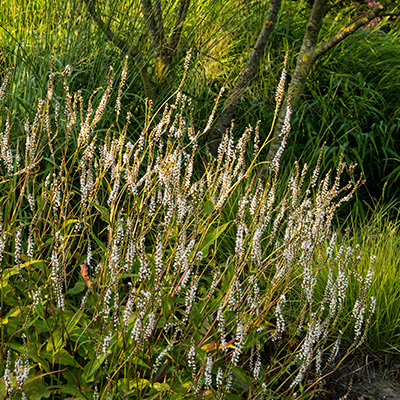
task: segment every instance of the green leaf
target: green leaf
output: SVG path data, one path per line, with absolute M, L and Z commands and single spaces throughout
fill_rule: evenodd
M 74 295 L 80 293 L 86 289 L 87 287 L 85 283 L 86 282 L 78 281 L 73 288 L 69 289 L 67 292 L 67 294 L 71 294 Z
M 211 215 L 214 209 L 214 205 L 212 201 L 209 200 L 205 202 L 203 206 L 205 212 L 209 215 Z
M 45 317 L 44 310 L 42 302 L 39 302 L 37 306 L 35 307 L 35 311 L 39 317 L 43 320 L 45 320 Z
M 157 391 L 168 391 L 170 390 L 170 386 L 166 383 L 155 382 L 153 386 Z
M 141 359 L 142 358 L 137 357 L 133 357 L 132 362 L 134 364 L 140 365 L 140 366 L 145 368 L 150 369 L 150 366 Z
M 19 265 L 14 266 L 10 268 L 4 270 L 3 273 L 2 285 L 7 286 L 3 283 L 8 280 L 10 277 L 19 273 L 21 269 L 25 268 L 31 265 L 38 264 L 42 263 L 42 266 L 46 266 L 42 260 L 31 260 L 29 261 Z M 4 286 L 0 286 L 0 288 L 2 287 Z
M 9 323 L 9 319 L 11 318 L 15 318 L 16 317 L 20 314 L 21 310 L 20 308 L 14 308 L 8 313 L 7 317 L 6 315 L 3 319 L 0 319 L 0 325 L 5 325 Z
M 180 400 L 185 398 L 185 396 L 177 393 L 173 394 L 168 396 L 170 400 Z
M 101 219 L 107 223 L 109 224 L 110 222 L 110 214 L 108 208 L 107 208 L 96 203 L 92 202 L 91 204 L 99 211 L 101 215 Z
M 226 399 L 229 400 L 243 400 L 243 398 L 242 397 L 235 394 L 229 393 L 226 394 Z
M 129 384 L 129 388 L 130 390 L 134 388 L 136 388 L 143 389 L 143 388 L 151 386 L 151 382 L 149 380 L 141 378 L 137 379 L 135 379 L 130 381 Z
M 6 389 L 4 379 L 4 377 L 1 377 L 0 380 L 0 399 L 4 399 L 6 396 Z
M 69 318 L 68 317 L 67 332 L 70 334 L 74 329 L 78 323 L 81 319 L 83 315 L 83 312 L 84 311 L 80 310 L 77 312 Z
M 85 396 L 80 392 L 80 390 L 76 387 L 64 385 L 62 386 L 53 386 L 49 387 L 49 390 L 55 390 L 62 393 L 69 394 L 74 396 L 74 398 L 79 399 L 87 400 Z
M 87 330 L 77 327 L 70 333 L 70 337 L 72 341 L 74 341 L 77 345 L 77 350 L 80 355 L 85 358 L 87 357 L 91 359 L 96 356 L 95 351 L 96 350 L 93 344 L 93 340 L 97 343 L 101 336 L 94 332 L 94 331 L 90 333 L 92 337 L 92 339 L 89 338 L 89 333 Z
M 42 355 L 38 355 L 37 352 L 33 352 L 29 350 L 28 351 L 28 356 L 35 362 L 40 365 L 40 367 L 44 369 L 46 372 L 50 372 L 50 366 L 48 361 Z M 48 354 L 47 354 L 50 359 L 51 361 L 51 356 Z
M 210 246 L 215 243 L 218 238 L 230 224 L 229 222 L 217 227 L 214 231 L 207 234 L 202 243 L 200 247 L 201 250 L 203 254 L 203 257 L 206 257 L 208 255 L 208 251 Z
M 102 354 L 99 360 L 97 358 L 93 361 L 94 362 L 90 361 L 85 365 L 84 370 L 82 375 L 84 379 L 85 382 L 89 382 L 93 381 L 93 377 L 94 373 L 98 370 L 105 359 L 106 355 Z
M 60 349 L 64 347 L 64 343 L 65 339 L 63 332 L 60 326 L 58 326 L 56 330 L 52 333 L 52 337 L 48 337 L 46 344 L 46 350 L 50 353 L 56 352 Z
M 29 399 L 34 400 L 40 400 L 43 398 L 49 398 L 50 394 L 51 396 L 51 391 L 45 384 L 41 383 L 40 385 L 36 386 L 34 390 L 30 391 L 29 395 Z
M 248 375 L 244 372 L 243 368 L 236 366 L 237 367 L 232 367 L 232 370 L 233 374 L 238 381 L 246 386 L 247 386 L 253 382 L 253 379 Z
M 65 221 L 62 226 L 61 229 L 65 229 L 68 226 L 72 224 L 74 224 L 80 221 L 77 219 L 69 219 Z
M 101 241 L 94 233 L 95 232 L 91 232 L 91 235 L 94 239 L 96 243 L 102 250 L 106 250 L 106 245 L 102 242 Z
M 55 356 L 55 358 L 56 362 L 63 365 L 67 365 L 80 368 L 81 370 L 82 368 L 74 358 L 71 354 L 70 354 L 64 349 L 60 349 Z

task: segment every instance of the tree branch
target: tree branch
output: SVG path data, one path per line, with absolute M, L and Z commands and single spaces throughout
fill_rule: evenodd
M 394 0 L 387 0 L 384 6 L 380 4 L 363 15 L 359 17 L 353 21 L 347 26 L 340 29 L 334 36 L 329 39 L 322 41 L 317 47 L 315 53 L 315 57 L 317 58 L 328 51 L 336 45 L 352 34 L 363 26 L 364 26 L 374 19 L 381 15 L 382 11 L 383 11 L 390 5 L 394 3 Z
M 179 10 L 177 17 L 176 22 L 169 40 L 167 46 L 166 50 L 170 61 L 174 58 L 178 44 L 182 34 L 183 26 L 187 16 L 190 4 L 190 0 L 181 0 Z
M 400 16 L 400 13 L 399 13 L 393 12 L 395 13 L 388 13 L 380 14 L 379 17 L 396 17 Z
M 208 147 L 210 152 L 215 156 L 217 154 L 219 143 L 226 130 L 230 125 L 233 113 L 239 101 L 245 90 L 258 71 L 260 62 L 269 38 L 275 26 L 279 10 L 281 6 L 282 0 L 272 0 L 269 7 L 266 19 L 247 63 L 240 75 L 234 87 L 225 103 L 224 108 L 221 114 L 218 118 L 213 128 L 208 135 Z
M 108 25 L 106 25 L 99 14 L 97 13 L 95 5 L 97 0 L 82 0 L 85 2 L 88 11 L 97 25 L 99 29 L 103 32 L 109 41 L 111 42 L 122 51 L 130 56 L 136 63 L 140 72 L 141 78 L 144 88 L 145 93 L 148 98 L 154 100 L 154 88 L 151 80 L 149 76 L 147 71 L 148 65 L 141 55 L 137 47 L 130 45 L 121 38 L 112 32 Z
M 162 24 L 162 17 L 161 6 L 159 2 L 160 1 L 156 1 L 158 9 L 157 14 L 153 9 L 153 5 L 151 0 L 141 0 L 142 8 L 150 38 L 152 42 L 154 47 L 159 51 L 161 51 L 164 39 L 164 32 Z M 161 28 L 159 25 L 161 22 Z
M 155 52 L 156 63 L 153 71 L 154 75 L 157 79 L 161 78 L 164 71 L 170 63 L 170 60 L 167 55 L 165 50 L 166 44 L 164 32 L 161 3 L 161 0 L 155 0 L 152 4 L 152 0 L 141 0 L 142 7 L 146 22 L 147 29 L 149 33 L 150 39 L 153 45 Z
M 327 12 L 328 6 L 328 0 L 315 0 L 311 12 L 307 25 L 300 52 L 297 58 L 296 66 L 291 79 L 291 98 L 290 100 L 291 112 L 288 123 L 290 123 L 293 116 L 296 112 L 301 102 L 305 87 L 307 78 L 315 63 L 316 57 L 316 48 L 319 34 L 322 27 L 324 18 Z M 285 101 L 279 112 L 277 121 L 274 130 L 274 137 L 271 143 L 266 159 L 268 162 L 272 162 L 277 154 L 283 142 L 284 135 L 281 135 L 286 117 L 287 101 Z M 265 164 L 265 169 L 268 170 L 270 164 Z

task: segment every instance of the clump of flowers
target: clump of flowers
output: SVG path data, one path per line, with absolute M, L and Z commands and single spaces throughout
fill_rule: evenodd
M 280 185 L 280 151 L 267 178 L 260 176 L 252 161 L 249 166 L 245 160 L 253 132 L 251 126 L 237 139 L 232 128 L 223 135 L 216 160 L 211 158 L 200 175 L 196 170 L 199 142 L 213 120 L 212 114 L 204 130 L 196 129 L 190 117 L 193 112 L 190 99 L 179 89 L 171 104 L 166 104 L 153 121 L 150 114 L 135 143 L 131 136 L 132 119 L 129 113 L 124 116 L 121 103 L 121 92 L 128 71 L 125 63 L 117 95 L 116 120 L 105 133 L 98 129 L 113 93 L 114 73 L 110 68 L 108 83 L 95 107 L 96 91 L 86 105 L 81 92 L 70 94 L 67 78 L 71 69 L 52 74 L 46 98 L 39 101 L 35 119 L 25 123 L 26 140 L 25 151 L 11 146 L 11 125 L 7 119 L 0 137 L 1 171 L 1 190 L 16 197 L 15 210 L 0 226 L 0 257 L 5 298 L 13 297 L 20 284 L 29 295 L 29 302 L 19 305 L 21 324 L 29 334 L 40 336 L 40 341 L 34 341 L 41 359 L 30 366 L 26 349 L 23 358 L 17 358 L 13 376 L 9 351 L 5 362 L 4 379 L 9 394 L 17 387 L 25 396 L 24 386 L 31 367 L 43 386 L 49 385 L 48 374 L 59 383 L 51 389 L 61 394 L 65 379 L 87 398 L 148 397 L 162 391 L 164 398 L 179 392 L 182 396 L 211 394 L 220 399 L 232 392 L 238 395 L 296 397 L 295 393 L 317 390 L 313 382 L 321 380 L 334 369 L 343 329 L 350 326 L 354 329 L 354 341 L 347 354 L 363 343 L 374 307 L 374 300 L 368 293 L 372 278 L 372 268 L 364 278 L 356 269 L 361 257 L 357 250 L 338 242 L 332 224 L 336 210 L 353 195 L 362 180 L 344 180 L 345 169 L 352 175 L 355 167 L 340 161 L 335 174 L 319 177 L 321 155 L 311 175 L 307 166 L 296 166 L 287 186 Z M 361 290 L 350 314 L 345 312 L 346 293 L 353 278 Z M 65 103 L 61 105 L 53 100 L 53 81 L 58 75 L 63 81 Z M 255 157 L 259 157 L 267 139 L 260 146 L 258 125 L 255 131 Z M 278 109 L 282 99 L 286 74 L 284 70 L 276 99 Z M 13 337 L 12 325 L 4 324 L 5 344 Z M 287 122 L 281 135 L 287 136 L 291 127 Z M 3 312 L 13 312 L 11 301 Z M 69 367 L 74 367 L 81 379 L 70 372 Z M 14 260 L 17 268 L 7 266 Z

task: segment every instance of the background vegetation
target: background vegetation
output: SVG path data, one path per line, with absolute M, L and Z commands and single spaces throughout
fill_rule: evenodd
M 326 369 L 318 376 L 315 359 L 318 349 L 328 354 L 340 336 L 343 344 L 339 359 L 356 347 L 354 304 L 362 296 L 367 314 L 370 296 L 376 297 L 376 309 L 369 322 L 369 332 L 356 349 L 390 365 L 397 364 L 400 346 L 398 205 L 400 169 L 400 67 L 399 18 L 386 16 L 378 25 L 359 30 L 319 60 L 309 78 L 303 102 L 293 122 L 276 183 L 276 204 L 270 218 L 290 222 L 290 206 L 279 218 L 279 212 L 295 191 L 287 189 L 291 176 L 296 176 L 295 159 L 315 167 L 320 156 L 320 177 L 338 168 L 342 156 L 348 165 L 358 163 L 351 178 L 355 185 L 362 171 L 366 183 L 334 212 L 332 234 L 338 234 L 337 259 L 331 266 L 336 279 L 342 264 L 350 283 L 339 321 L 326 326 L 330 338 L 316 345 L 313 361 L 306 373 L 312 383 L 290 386 L 301 368 L 300 355 L 293 370 L 292 352 L 300 354 L 316 314 L 325 319 L 320 307 L 329 279 L 329 268 L 320 268 L 320 259 L 313 253 L 317 283 L 312 304 L 305 302 L 300 283 L 306 274 L 301 262 L 268 298 L 264 292 L 279 271 L 269 261 L 275 250 L 267 246 L 274 224 L 268 225 L 264 238 L 263 268 L 251 262 L 244 267 L 237 258 L 240 200 L 247 191 L 254 196 L 267 144 L 253 163 L 256 144 L 251 138 L 243 159 L 249 174 L 230 189 L 224 207 L 217 211 L 211 193 L 218 188 L 218 169 L 209 192 L 198 205 L 202 229 L 196 237 L 197 249 L 206 254 L 199 262 L 192 253 L 189 264 L 193 265 L 191 285 L 199 291 L 192 322 L 194 330 L 179 328 L 180 347 L 168 349 L 175 333 L 155 334 L 167 325 L 185 317 L 186 292 L 175 298 L 171 294 L 180 279 L 173 267 L 182 232 L 194 226 L 163 231 L 156 217 L 153 221 L 145 210 L 151 200 L 143 189 L 130 206 L 127 186 L 122 189 L 117 205 L 110 200 L 116 173 L 104 172 L 97 181 L 92 208 L 86 209 L 78 168 L 84 149 L 78 138 L 90 100 L 96 110 L 104 94 L 112 65 L 115 83 L 93 131 L 100 145 L 110 143 L 120 135 L 140 148 L 141 138 L 163 120 L 165 102 L 181 104 L 175 97 L 177 89 L 191 99 L 191 107 L 182 107 L 182 119 L 203 133 L 221 90 L 224 86 L 215 117 L 247 60 L 268 11 L 264 1 L 192 1 L 176 52 L 169 66 L 161 69 L 147 26 L 140 1 L 100 2 L 96 8 L 109 27 L 141 54 L 144 60 L 128 57 L 127 75 L 119 96 L 117 85 L 126 62 L 125 53 L 104 37 L 82 1 L 5 1 L 0 7 L 0 74 L 3 82 L 12 66 L 13 70 L 0 114 L 2 135 L 1 197 L 3 248 L 1 284 L 1 319 L 2 395 L 6 396 L 6 370 L 9 349 L 12 375 L 16 360 L 30 359 L 29 379 L 25 388 L 31 398 L 81 396 L 85 398 L 132 395 L 158 398 L 173 393 L 179 398 L 195 395 L 189 381 L 196 381 L 201 395 L 222 397 L 232 375 L 232 397 L 251 398 L 263 395 L 305 398 L 320 387 L 313 383 L 332 369 L 325 354 Z M 310 10 L 308 1 L 284 1 L 257 76 L 240 100 L 231 137 L 237 142 L 248 126 L 259 124 L 259 146 L 268 138 L 274 118 L 276 89 L 286 54 L 288 75 L 294 67 Z M 267 311 L 263 334 L 249 328 L 240 364 L 224 368 L 224 384 L 218 387 L 215 378 L 235 349 L 237 334 L 242 323 L 231 310 L 224 310 L 232 348 L 218 348 L 220 331 L 213 325 L 221 305 L 226 303 L 238 277 L 244 286 L 244 308 L 236 310 L 239 316 L 248 312 L 257 282 Z M 132 328 L 141 312 L 138 303 L 127 332 L 124 327 L 123 311 L 131 292 L 128 281 L 139 291 L 135 301 L 144 301 L 146 292 L 155 293 L 157 286 L 156 254 L 157 232 L 162 232 L 166 254 L 162 299 L 147 299 L 155 311 L 160 300 L 165 318 L 157 321 L 151 338 L 132 340 Z M 104 300 L 110 281 L 106 273 L 115 242 L 121 250 L 119 261 L 126 260 L 127 239 L 118 239 L 118 229 L 129 230 L 125 223 L 137 213 L 151 233 L 130 270 L 118 275 L 112 293 L 111 318 L 119 318 L 115 332 L 107 320 L 97 321 L 95 316 L 106 308 Z M 64 71 L 69 64 L 73 70 L 66 82 L 71 94 L 80 90 L 84 112 L 67 138 L 66 120 L 60 120 L 59 137 L 47 145 L 45 112 L 55 130 L 57 102 L 64 117 L 67 109 L 64 79 L 55 75 L 52 99 L 38 112 L 42 99 L 49 99 L 49 74 Z M 63 279 L 66 309 L 61 311 L 51 273 L 54 249 L 64 249 L 63 262 L 68 260 L 68 274 Z M 193 182 L 200 179 L 208 160 L 205 134 L 198 135 L 193 162 Z M 286 293 L 288 330 L 278 343 L 270 341 L 279 326 L 276 308 L 282 293 Z M 65 187 L 79 197 L 64 199 L 62 217 L 57 219 L 53 186 L 63 177 Z M 21 175 L 15 157 L 10 168 L 5 161 L 6 147 L 21 153 L 21 161 L 37 168 L 34 181 L 29 174 Z M 351 2 L 344 2 L 346 7 L 330 15 L 322 30 L 324 35 L 333 29 L 332 21 L 348 22 L 355 8 Z M 140 70 L 141 61 L 147 63 L 154 87 L 151 112 Z M 174 28 L 179 3 L 170 1 L 164 9 L 165 32 Z M 114 332 L 111 349 L 126 361 L 97 357 L 109 332 Z M 38 133 L 38 164 L 26 154 L 26 139 L 36 128 Z M 141 156 L 142 175 L 155 156 L 155 146 L 146 135 L 146 145 Z M 140 285 L 140 253 L 151 263 L 153 275 L 145 285 Z M 251 239 L 257 227 L 248 211 L 246 222 L 247 258 L 251 259 Z M 194 340 L 198 349 L 196 378 L 186 361 Z M 375 254 L 374 273 L 364 299 L 361 289 Z M 341 250 L 358 245 L 359 260 L 352 262 Z M 205 298 L 217 271 L 221 274 L 214 297 Z M 154 367 L 163 351 L 169 361 L 157 376 Z M 97 290 L 90 292 L 81 269 L 86 261 L 90 280 Z M 171 136 L 172 147 L 187 152 L 188 135 L 182 143 Z M 86 161 L 89 169 L 104 161 L 98 153 Z M 316 250 L 328 257 L 328 235 Z M 304 336 L 294 329 L 304 323 L 297 316 L 307 314 Z M 285 228 L 277 230 L 277 243 L 284 243 Z M 133 371 L 144 370 L 134 383 L 128 380 Z M 185 72 L 185 58 L 190 48 L 192 56 L 189 69 Z M 260 359 L 263 366 L 258 379 L 253 369 Z M 20 260 L 16 259 L 18 234 L 22 243 Z M 213 383 L 206 386 L 205 373 L 212 371 Z M 85 374 L 87 385 L 82 384 L 74 371 Z M 26 187 L 34 197 L 33 210 L 27 197 Z M 151 321 L 150 314 L 142 315 L 143 327 Z M 33 298 L 40 288 L 44 291 L 39 302 Z M 29 255 L 29 242 L 33 237 L 35 251 Z M 118 117 L 115 108 L 120 96 L 122 106 Z M 315 188 L 310 198 L 314 205 L 318 194 Z M 304 201 L 307 184 L 298 193 Z M 88 308 L 82 313 L 82 300 L 88 301 Z M 159 183 L 156 179 L 149 184 L 155 191 Z M 79 221 L 87 228 L 74 230 Z M 172 214 L 171 228 L 179 215 Z M 15 399 L 24 392 L 13 390 Z M 94 246 L 90 256 L 88 242 Z M 132 115 L 127 126 L 127 111 Z M 348 175 L 340 183 L 347 185 Z M 137 353 L 129 359 L 133 347 Z M 210 355 L 215 365 L 210 367 Z
M 304 154 L 317 154 L 325 141 L 324 171 L 330 169 L 345 148 L 347 160 L 356 160 L 366 177 L 366 185 L 358 192 L 356 210 L 364 217 L 370 205 L 384 196 L 386 202 L 399 197 L 396 182 L 400 174 L 398 139 L 399 131 L 398 76 L 399 68 L 398 61 L 399 55 L 397 19 L 384 17 L 380 25 L 359 30 L 319 60 L 309 80 L 304 100 L 294 122 L 286 156 L 289 164 Z M 67 65 L 74 67 L 71 89 L 84 88 L 86 95 L 104 84 L 107 74 L 107 66 L 113 64 L 117 73 L 122 67 L 125 56 L 98 28 L 88 13 L 85 3 L 79 0 L 59 3 L 20 1 L 4 6 L 0 30 L 3 59 L 2 68 L 13 65 L 15 69 L 12 90 L 14 96 L 9 108 L 12 113 L 29 112 L 32 117 L 38 96 L 43 95 L 50 69 L 61 70 Z M 196 103 L 194 120 L 204 123 L 212 109 L 214 100 L 221 87 L 231 88 L 247 59 L 266 16 L 267 8 L 263 1 L 234 1 L 226 2 L 204 1 L 191 4 L 176 55 L 170 67 L 154 77 L 156 104 L 162 104 L 178 85 L 185 55 L 192 48 L 192 64 L 184 90 Z M 283 63 L 285 52 L 289 52 L 288 72 L 293 68 L 310 9 L 308 2 L 288 2 L 282 8 L 258 75 L 241 101 L 235 117 L 237 133 L 255 120 L 270 121 L 274 111 L 274 92 Z M 112 30 L 142 54 L 149 66 L 150 76 L 157 68 L 157 61 L 146 31 L 146 22 L 139 3 L 133 1 L 116 4 L 109 2 L 97 2 L 97 9 Z M 133 62 L 123 100 L 139 123 L 143 124 L 145 97 L 137 64 Z M 350 5 L 329 17 L 323 28 L 322 35 L 329 35 L 336 26 L 334 22 L 341 18 L 344 24 L 352 15 L 354 5 Z M 164 12 L 165 33 L 172 27 L 179 3 L 169 2 Z M 22 122 L 14 135 L 23 137 Z M 261 128 L 261 135 L 266 135 L 269 128 Z

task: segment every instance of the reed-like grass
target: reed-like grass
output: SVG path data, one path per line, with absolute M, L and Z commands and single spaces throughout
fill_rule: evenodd
M 354 231 L 353 242 L 359 242 L 364 256 L 364 260 L 374 254 L 376 258 L 376 264 L 371 292 L 377 298 L 377 306 L 364 349 L 370 356 L 390 365 L 398 365 L 400 344 L 400 316 L 398 307 L 400 296 L 399 278 L 400 266 L 399 256 L 400 252 L 399 210 L 398 203 L 394 202 L 391 206 L 381 208 L 374 212 L 373 217 L 358 226 Z M 368 267 L 362 261 L 360 273 Z M 392 217 L 397 213 L 397 218 Z
M 353 207 L 345 210 L 366 217 L 368 208 L 364 203 L 381 197 L 386 182 L 385 196 L 387 200 L 398 197 L 399 151 L 396 139 L 398 128 L 398 24 L 398 20 L 391 23 L 392 30 L 387 33 L 387 26 L 364 30 L 349 38 L 318 63 L 309 83 L 304 104 L 295 120 L 287 155 L 291 163 L 303 154 L 318 154 L 322 143 L 326 141 L 325 154 L 321 168 L 326 172 L 337 164 L 342 150 L 346 149 L 347 162 L 357 161 L 359 170 L 367 177 L 367 183 L 352 200 Z M 4 66 L 14 65 L 13 95 L 9 107 L 13 114 L 29 114 L 34 117 L 38 97 L 45 98 L 47 77 L 51 69 L 61 70 L 67 65 L 73 65 L 75 73 L 69 84 L 74 91 L 82 88 L 82 95 L 86 101 L 92 92 L 106 80 L 107 72 L 103 65 L 112 65 L 119 74 L 124 64 L 125 55 L 109 43 L 88 14 L 83 1 L 22 1 L 6 0 L 0 4 L 0 51 L 5 60 L 0 65 L 0 75 Z M 192 2 L 180 44 L 176 61 L 165 76 L 156 84 L 157 101 L 164 102 L 178 84 L 182 63 L 187 49 L 192 48 L 196 58 L 183 91 L 192 97 L 195 107 L 194 121 L 204 123 L 213 107 L 213 101 L 221 86 L 232 88 L 251 51 L 263 22 L 267 8 L 263 2 L 234 0 L 229 2 L 206 1 Z M 274 88 L 285 53 L 289 52 L 289 69 L 294 66 L 310 8 L 308 2 L 286 0 L 260 67 L 260 72 L 240 101 L 234 120 L 240 132 L 257 119 L 270 120 L 274 111 Z M 131 45 L 137 46 L 149 61 L 149 74 L 154 66 L 153 48 L 150 44 L 139 0 L 131 0 L 116 4 L 98 1 L 98 11 L 113 30 Z M 138 68 L 130 68 L 124 99 L 126 107 L 141 130 L 144 124 L 145 104 Z M 354 11 L 351 7 L 342 9 L 340 19 L 335 11 L 323 28 L 323 35 L 330 36 L 336 30 L 338 18 L 346 23 Z M 176 2 L 165 2 L 164 14 L 166 33 L 173 26 Z M 22 122 L 15 120 L 12 139 L 24 137 Z M 260 134 L 264 139 L 270 130 L 261 127 Z M 105 125 L 112 123 L 113 117 L 108 121 L 102 120 Z
M 388 204 L 400 196 L 397 192 L 400 167 L 400 152 L 399 143 L 396 139 L 400 132 L 399 123 L 399 108 L 396 94 L 400 89 L 399 82 L 393 77 L 399 75 L 400 69 L 397 61 L 400 57 L 399 40 L 399 30 L 395 28 L 386 33 L 378 27 L 374 29 L 362 29 L 343 43 L 333 52 L 329 54 L 318 64 L 310 79 L 314 84 L 310 84 L 308 91 L 294 124 L 298 127 L 292 136 L 290 146 L 295 158 L 299 158 L 302 151 L 307 157 L 311 153 L 317 154 L 325 141 L 324 171 L 333 168 L 344 150 L 347 163 L 354 159 L 358 164 L 358 171 L 363 173 L 367 180 L 366 184 L 356 196 L 357 200 L 351 211 L 355 219 L 359 214 L 362 219 L 369 218 L 369 209 L 373 203 L 383 199 Z
M 70 68 L 50 74 L 45 97 L 39 100 L 35 117 L 25 120 L 25 140 L 12 143 L 13 117 L 7 109 L 2 109 L 0 204 L 2 212 L 0 232 L 1 286 L 0 392 L 3 397 L 16 398 L 91 399 L 134 398 L 255 398 L 307 398 L 323 389 L 323 381 L 341 361 L 364 343 L 374 314 L 376 299 L 368 292 L 372 282 L 374 256 L 361 274 L 359 249 L 337 235 L 331 227 L 337 208 L 350 199 L 360 183 L 345 176 L 355 168 L 340 161 L 334 174 L 319 177 L 320 158 L 310 173 L 307 167 L 296 166 L 287 185 L 281 182 L 279 159 L 274 160 L 269 177 L 259 177 L 259 154 L 266 142 L 258 142 L 259 128 L 248 128 L 236 142 L 231 131 L 225 134 L 216 159 L 205 160 L 199 169 L 198 144 L 212 122 L 213 114 L 204 128 L 193 126 L 191 100 L 178 89 L 172 101 L 157 111 L 149 104 L 144 127 L 135 144 L 127 139 L 134 123 L 119 103 L 127 74 L 127 63 L 118 82 L 110 68 L 107 85 L 85 101 L 80 92 L 69 92 Z M 102 126 L 102 118 L 114 110 L 113 124 Z M 246 150 L 253 153 L 253 163 L 247 163 Z M 342 348 L 343 335 L 353 339 Z M 117 104 L 108 103 L 113 96 Z

